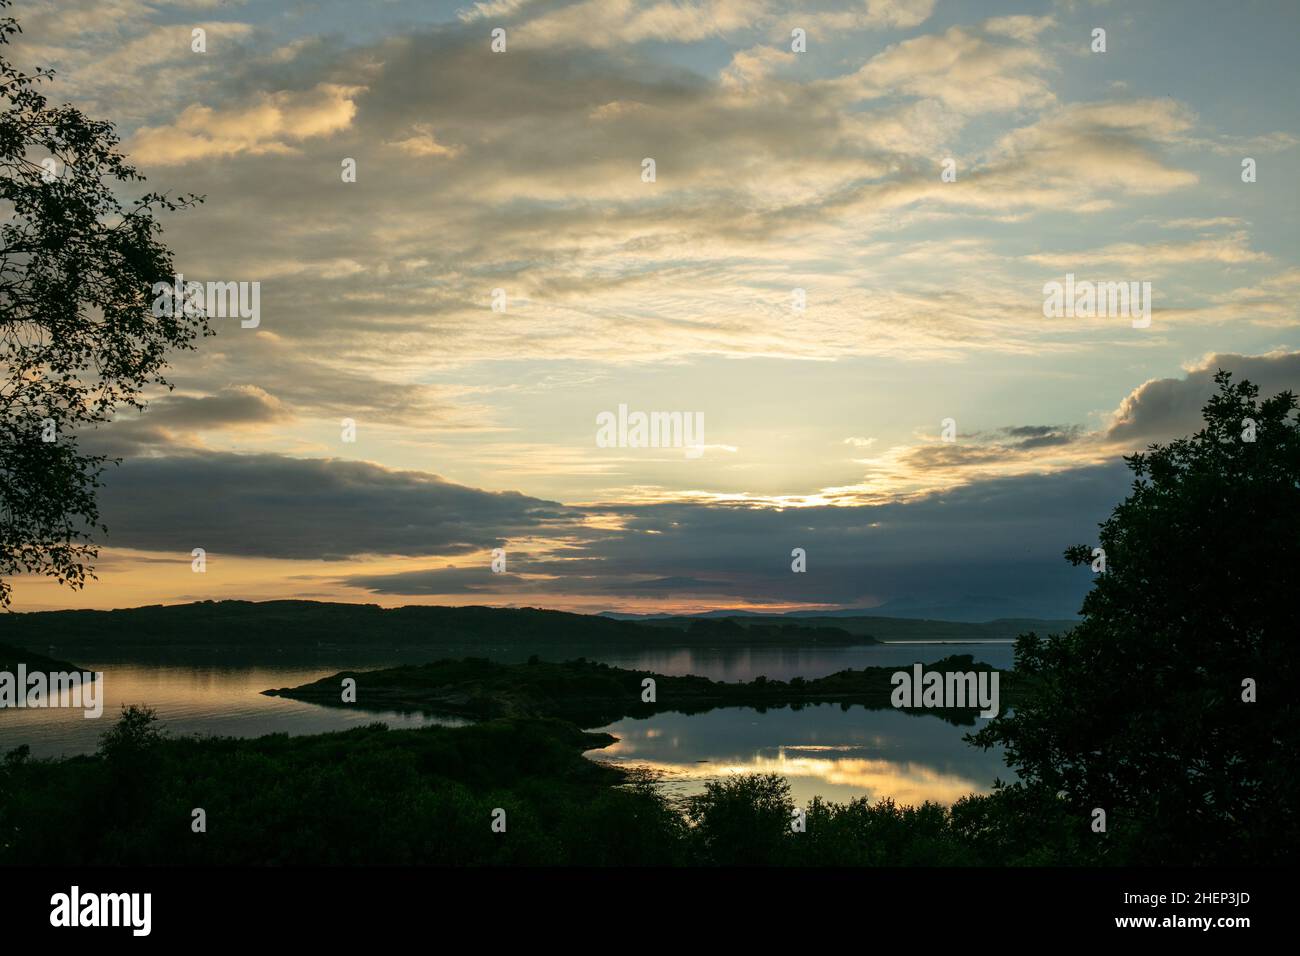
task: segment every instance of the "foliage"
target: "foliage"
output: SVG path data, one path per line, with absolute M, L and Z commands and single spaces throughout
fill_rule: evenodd
M 171 252 L 162 244 L 156 212 L 187 207 L 199 199 L 149 192 L 124 205 L 114 187 L 144 179 L 116 149 L 119 141 L 110 123 L 92 120 L 70 105 L 51 106 L 37 88 L 53 71 L 22 72 L 0 55 L 0 239 L 0 549 L 0 608 L 9 605 L 11 585 L 4 579 L 20 572 L 44 574 L 74 587 L 83 586 L 97 552 L 92 539 L 100 525 L 96 494 L 107 458 L 78 450 L 77 432 L 110 421 L 117 406 L 144 407 L 143 389 L 168 384 L 161 373 L 169 350 L 191 348 L 194 339 L 211 331 L 202 315 L 153 315 L 152 284 L 172 280 Z M 0 48 L 21 32 L 14 18 L 0 18 Z
M 1256 386 L 1219 371 L 1218 392 L 1204 408 L 1205 427 L 1194 435 L 1125 459 L 1135 475 L 1130 495 L 1100 527 L 1106 566 L 1082 605 L 1083 623 L 1049 640 L 1026 634 L 1017 644 L 1015 668 L 1035 685 L 1035 693 L 974 737 L 982 745 L 1002 744 L 1021 780 L 1012 799 L 1040 808 L 1058 802 L 1085 835 L 1096 807 L 1107 813 L 1107 834 L 1094 840 L 1111 859 L 1194 864 L 1229 859 L 1261 862 L 1288 858 L 1300 843 L 1300 723 L 1294 598 L 1300 566 L 1300 433 L 1294 396 L 1287 391 L 1260 402 Z M 1092 548 L 1079 544 L 1065 553 L 1075 565 L 1092 562 Z M 1246 680 L 1257 682 L 1258 701 L 1244 701 Z
M 646 779 L 631 779 L 581 756 L 597 740 L 560 721 L 498 720 L 466 727 L 389 730 L 382 724 L 315 736 L 272 735 L 257 739 L 163 737 L 148 708 L 127 708 L 97 755 L 45 761 L 14 750 L 0 767 L 0 864 L 243 864 L 634 865 L 940 865 L 1016 863 L 1032 852 L 1037 862 L 1073 862 L 1047 848 L 970 839 L 974 820 L 1010 833 L 1011 821 L 989 822 L 1003 808 L 986 797 L 971 797 L 953 810 L 930 802 L 918 808 L 860 799 L 845 805 L 815 799 L 807 809 L 807 832 L 791 830 L 793 803 L 786 780 L 776 775 L 733 776 L 709 783 L 704 792 L 676 806 Z M 492 833 L 490 822 L 494 808 L 506 809 L 507 832 Z M 192 810 L 206 811 L 207 833 L 192 832 Z

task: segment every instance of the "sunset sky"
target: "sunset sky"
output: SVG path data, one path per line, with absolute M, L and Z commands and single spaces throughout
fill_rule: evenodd
M 118 125 L 124 150 L 157 189 L 206 195 L 205 204 L 163 220 L 186 279 L 261 283 L 260 325 L 214 318 L 217 334 L 172 363 L 174 390 L 83 440 L 85 446 L 123 457 L 101 494 L 107 534 L 94 582 L 76 592 L 36 578 L 15 579 L 14 608 L 109 607 L 226 598 L 523 605 L 598 611 L 856 607 L 906 600 L 943 604 L 987 597 L 1041 616 L 1071 615 L 1092 574 L 1061 559 L 1067 545 L 1087 542 L 1130 483 L 1120 455 L 1193 430 L 1220 365 L 1272 392 L 1300 388 L 1297 5 L 1287 2 L 1022 3 L 889 0 L 832 3 L 501 0 L 486 3 L 20 0 L 12 11 L 24 28 L 6 55 L 59 72 L 43 92 Z M 1151 327 L 1120 317 L 1044 318 L 1043 285 L 1069 274 L 1092 281 L 1151 282 Z M 596 417 L 619 408 L 703 414 L 705 450 L 597 447 Z M 506 548 L 507 573 L 491 572 L 491 549 Z M 207 572 L 191 571 L 191 549 L 207 550 Z M 790 571 L 795 547 L 807 550 L 807 573 Z M 790 52 L 794 28 L 807 32 L 806 53 Z M 193 28 L 206 30 L 206 53 L 191 50 Z M 1255 160 L 1257 182 L 1242 182 L 1242 159 Z M 493 29 L 506 30 L 506 52 L 492 52 Z M 1094 28 L 1106 30 L 1106 52 L 1092 52 Z M 943 419 L 956 420 L 956 441 L 941 440 Z M 642 159 L 655 159 L 655 182 L 642 181 Z M 343 441 L 342 420 L 356 421 L 356 442 Z

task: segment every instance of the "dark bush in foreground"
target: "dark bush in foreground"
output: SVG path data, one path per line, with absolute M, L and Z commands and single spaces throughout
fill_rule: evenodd
M 24 747 L 10 753 L 0 769 L 0 863 L 26 864 L 850 865 L 939 865 L 1072 862 L 1067 842 L 1054 847 L 1003 814 L 1001 798 L 969 797 L 952 810 L 932 803 L 916 808 L 857 800 L 843 806 L 817 799 L 806 809 L 806 831 L 792 830 L 794 805 L 786 780 L 776 775 L 735 776 L 712 784 L 677 808 L 645 781 L 626 782 L 618 772 L 583 758 L 582 750 L 608 740 L 555 721 L 496 721 L 468 727 L 391 731 L 381 724 L 312 737 L 167 738 L 156 732 L 152 711 L 132 707 L 106 735 L 99 754 L 60 760 L 31 760 Z M 207 832 L 192 832 L 192 810 L 206 811 Z M 506 810 L 506 833 L 492 832 L 492 813 Z

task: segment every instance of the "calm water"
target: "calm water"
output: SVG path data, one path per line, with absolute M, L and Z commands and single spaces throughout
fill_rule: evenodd
M 893 797 L 897 803 L 916 804 L 929 800 L 950 803 L 971 792 L 988 793 L 995 777 L 1011 778 L 997 751 L 984 752 L 963 742 L 961 737 L 987 722 L 959 728 L 931 716 L 916 716 L 889 710 L 842 709 L 838 704 L 821 704 L 802 708 L 760 711 L 747 708 L 728 708 L 695 715 L 665 713 L 650 718 L 621 720 L 603 729 L 619 738 L 618 744 L 588 754 L 594 759 L 650 770 L 669 793 L 679 796 L 700 792 L 708 781 L 739 773 L 780 773 L 788 779 L 796 801 L 803 805 L 816 794 L 841 803 L 857 797 Z
M 707 780 L 735 772 L 770 771 L 785 774 L 800 802 L 816 794 L 840 801 L 862 796 L 916 803 L 929 799 L 950 802 L 965 793 L 988 791 L 995 776 L 1009 776 L 998 754 L 979 751 L 960 740 L 972 727 L 955 727 L 934 717 L 817 704 L 799 710 L 727 708 L 696 715 L 665 713 L 651 718 L 619 721 L 603 729 L 621 739 L 614 746 L 588 753 L 592 758 L 653 770 L 670 792 L 699 792 Z M 171 734 L 206 734 L 248 737 L 271 733 L 312 734 L 381 721 L 395 728 L 464 723 L 454 718 L 330 708 L 262 695 L 263 690 L 304 684 L 344 669 L 371 669 L 470 653 L 510 661 L 526 659 L 531 650 L 507 647 L 329 650 L 316 653 L 286 653 L 271 661 L 244 662 L 210 649 L 176 650 L 111 657 L 62 646 L 48 652 L 104 674 L 104 717 L 95 721 L 72 709 L 0 709 L 0 752 L 27 743 L 38 757 L 89 753 L 125 703 L 153 706 Z M 668 649 L 611 653 L 573 646 L 545 656 L 561 659 L 582 656 L 616 665 L 674 675 L 695 674 L 719 680 L 814 678 L 847 668 L 905 665 L 965 652 L 1002 669 L 1012 665 L 1012 644 L 878 644 L 848 648 Z
M 777 772 L 787 777 L 796 801 L 802 804 L 817 794 L 840 803 L 858 797 L 893 797 L 898 803 L 917 804 L 929 799 L 949 804 L 966 793 L 988 793 L 995 778 L 1011 779 L 999 750 L 984 751 L 965 743 L 962 737 L 988 722 L 980 718 L 975 726 L 956 727 L 933 716 L 823 704 L 794 709 L 725 708 L 694 715 L 666 713 L 647 718 L 621 720 L 601 729 L 619 738 L 618 744 L 588 754 L 595 759 L 651 771 L 666 790 L 678 796 L 701 792 L 708 781 L 746 772 Z M 954 654 L 968 654 L 1003 670 L 1013 667 L 1012 642 L 971 644 L 943 643 L 867 645 L 845 648 L 672 649 L 599 657 L 609 663 L 673 675 L 696 674 L 718 680 L 747 681 L 764 674 L 772 679 L 815 678 L 848 668 L 909 665 L 915 661 L 930 662 Z
M 927 663 L 950 655 L 968 654 L 999 669 L 1010 669 L 1013 664 L 1013 642 L 969 644 L 923 643 L 867 645 L 839 648 L 668 648 L 660 650 L 587 655 L 616 666 L 648 670 L 672 676 L 693 674 L 721 681 L 749 681 L 762 675 L 774 680 L 788 680 L 797 676 L 808 678 L 822 677 L 842 670 L 878 666 L 904 666 L 919 661 Z

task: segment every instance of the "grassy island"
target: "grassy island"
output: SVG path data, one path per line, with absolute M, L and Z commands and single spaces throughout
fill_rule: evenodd
M 879 709 L 891 707 L 892 675 L 902 668 L 895 666 L 845 670 L 817 679 L 771 680 L 761 677 L 749 682 L 728 683 L 697 676 L 667 676 L 647 671 L 624 669 L 581 659 L 554 663 L 534 659 L 522 664 L 503 664 L 478 657 L 368 671 L 345 671 L 299 687 L 268 690 L 266 694 L 326 705 L 377 711 L 417 711 L 489 719 L 501 717 L 540 717 L 566 720 L 583 727 L 601 726 L 626 717 L 643 717 L 666 711 L 697 713 L 719 707 L 750 706 L 758 709 L 828 703 Z M 966 655 L 953 655 L 925 666 L 928 671 L 992 672 L 993 668 Z M 977 708 L 927 709 L 899 708 L 936 715 L 953 723 L 974 725 Z M 1012 674 L 1001 674 L 1001 702 L 1004 708 L 1016 685 Z M 343 681 L 355 680 L 355 700 L 344 701 Z M 653 686 L 653 700 L 647 700 L 649 686 Z

